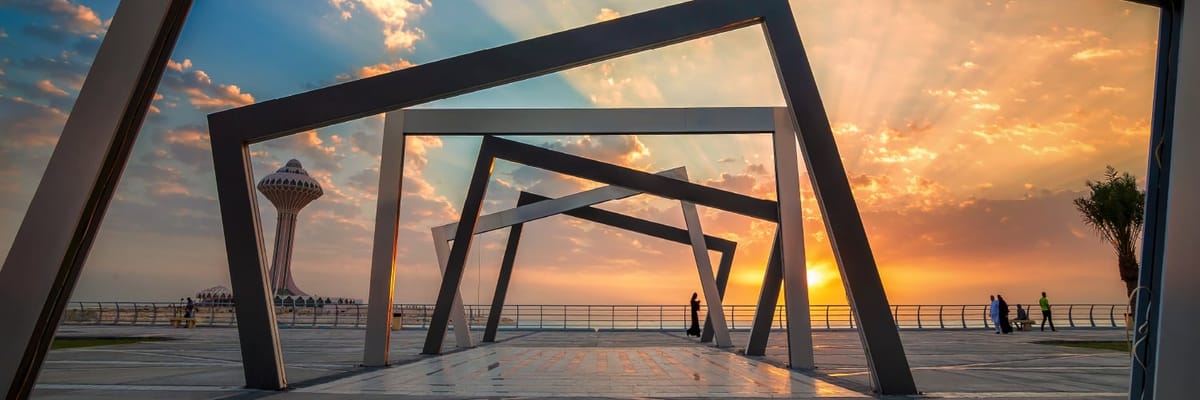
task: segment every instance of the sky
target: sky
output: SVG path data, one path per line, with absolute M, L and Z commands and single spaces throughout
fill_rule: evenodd
M 1024 1 L 796 1 L 790 2 L 891 304 L 983 304 L 990 293 L 1003 293 L 1012 302 L 1034 302 L 1043 290 L 1057 303 L 1122 303 L 1125 295 L 1117 273 L 1115 252 L 1083 224 L 1072 203 L 1110 164 L 1145 181 L 1158 16 L 1154 8 L 1116 0 Z M 75 292 L 75 301 L 166 301 L 229 282 L 206 120 L 208 114 L 657 8 L 672 1 L 451 0 L 205 0 L 194 4 Z M 114 0 L 0 0 L 0 254 L 6 254 L 115 10 Z M 751 27 L 419 106 L 436 108 L 782 106 L 784 101 L 761 29 Z M 315 295 L 366 299 L 383 117 L 373 116 L 251 146 L 255 178 L 261 178 L 296 157 L 326 192 L 299 214 L 292 268 L 299 287 Z M 699 286 L 694 259 L 684 246 L 559 215 L 526 225 L 509 296 L 509 304 L 682 304 Z M 767 135 L 569 137 L 514 138 L 524 142 L 648 171 L 685 166 L 693 182 L 766 199 L 775 199 L 771 141 Z M 395 296 L 397 303 L 433 303 L 439 279 L 428 228 L 457 220 L 480 138 L 411 137 L 407 143 Z M 756 300 L 775 225 L 701 206 L 705 233 L 739 242 L 726 304 L 752 304 Z M 845 294 L 807 174 L 801 174 L 810 301 L 814 304 L 845 304 Z M 593 182 L 500 161 L 486 196 L 485 213 L 513 207 L 520 190 L 557 197 L 598 186 Z M 480 235 L 471 252 L 461 290 L 466 303 L 481 304 L 491 299 L 507 230 Z M 603 204 L 603 208 L 683 227 L 679 203 L 644 195 Z M 267 252 L 273 242 L 275 212 L 259 195 Z

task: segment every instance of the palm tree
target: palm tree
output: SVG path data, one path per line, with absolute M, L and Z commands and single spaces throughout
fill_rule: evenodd
M 1144 218 L 1145 193 L 1139 190 L 1135 178 L 1127 173 L 1119 174 L 1113 167 L 1107 166 L 1104 179 L 1096 182 L 1090 181 L 1085 182 L 1091 191 L 1088 195 L 1074 200 L 1074 204 L 1081 214 L 1086 224 L 1093 228 L 1102 239 L 1113 246 L 1117 254 L 1120 277 L 1127 287 L 1127 295 L 1131 295 L 1137 286 L 1139 274 L 1139 264 L 1137 256 L 1137 244 L 1141 236 Z

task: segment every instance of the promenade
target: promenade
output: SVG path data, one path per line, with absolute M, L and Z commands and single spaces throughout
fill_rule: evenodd
M 767 357 L 750 357 L 700 344 L 678 332 L 501 331 L 497 343 L 464 350 L 446 348 L 447 354 L 432 357 L 418 355 L 425 331 L 411 330 L 393 332 L 391 368 L 359 368 L 364 331 L 352 329 L 284 329 L 280 331 L 291 390 L 286 392 L 244 390 L 236 330 L 229 328 L 180 329 L 136 326 L 62 326 L 59 337 L 155 336 L 174 340 L 50 351 L 33 398 L 46 399 L 107 398 L 126 400 L 168 398 L 177 399 L 486 398 L 565 397 L 582 398 L 870 398 L 869 378 L 856 331 L 845 330 L 815 332 L 817 372 L 801 373 L 779 368 L 786 356 L 783 332 L 773 332 Z M 900 332 L 919 388 L 926 398 L 1124 398 L 1129 357 L 1123 352 L 1032 344 L 1039 340 L 1123 340 L 1123 329 L 1079 329 L 997 335 L 985 330 L 933 330 Z M 745 344 L 747 332 L 733 332 L 735 344 Z

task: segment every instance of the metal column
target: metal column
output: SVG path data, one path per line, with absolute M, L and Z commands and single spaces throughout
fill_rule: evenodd
M 787 331 L 789 355 L 789 367 L 796 369 L 814 369 L 813 350 L 807 280 L 807 273 L 803 226 L 804 221 L 800 193 L 796 136 L 790 117 L 786 109 L 776 109 L 775 114 L 775 130 L 773 134 L 776 185 L 780 222 L 776 244 L 782 271 L 787 318 Z
M 367 366 L 387 366 L 389 361 L 390 339 L 392 324 L 400 322 L 393 321 L 393 302 L 395 286 L 395 263 L 402 192 L 403 170 L 406 140 L 403 131 L 403 111 L 385 114 L 377 200 L 377 206 L 370 278 L 363 364 Z
M 127 1 L 120 3 L 95 58 L 0 272 L 0 320 L 4 325 L 0 338 L 0 393 L 13 400 L 28 397 L 82 269 L 135 141 L 191 5 L 191 0 Z

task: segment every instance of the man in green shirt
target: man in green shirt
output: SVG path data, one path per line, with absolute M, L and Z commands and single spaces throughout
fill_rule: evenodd
M 1045 326 L 1047 321 L 1049 321 L 1052 332 L 1056 330 L 1053 324 L 1050 307 L 1045 291 L 1041 293 L 1042 296 L 1039 300 L 1040 309 L 1041 309 L 1043 317 L 1041 324 L 1041 331 L 1044 331 Z

